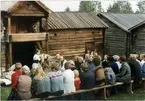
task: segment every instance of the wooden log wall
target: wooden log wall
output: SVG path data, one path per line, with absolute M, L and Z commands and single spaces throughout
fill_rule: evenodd
M 134 50 L 132 50 L 138 54 L 140 54 L 145 53 L 145 24 L 132 31 L 132 33 L 135 38 L 134 37 L 135 41 L 133 42 L 135 42 L 133 48 L 134 46 Z
M 6 67 L 6 52 L 5 54 L 6 50 L 6 46 L 4 41 L 2 42 L 1 43 L 1 67 Z
M 106 29 L 104 39 L 105 37 L 105 41 L 104 46 L 105 44 L 104 48 L 105 46 L 105 54 L 112 55 L 116 54 L 119 55 L 126 55 L 126 47 L 127 39 L 126 32 L 121 29 L 107 19 L 102 16 L 100 18 L 106 23 L 107 23 L 109 27 L 110 28 Z
M 49 49 L 48 52 L 50 55 L 56 55 L 54 54 L 59 53 L 64 56 L 71 56 L 78 55 L 83 56 L 85 53 L 85 43 L 88 42 L 94 42 L 94 36 L 92 33 L 95 32 L 95 33 L 99 33 L 101 34 L 98 34 L 102 36 L 97 36 L 95 37 L 96 39 L 95 38 L 96 43 L 103 43 L 103 39 L 102 32 L 103 34 L 103 29 L 87 30 L 83 30 L 84 29 L 80 30 L 64 30 L 54 31 L 50 31 L 49 34 L 48 49 Z

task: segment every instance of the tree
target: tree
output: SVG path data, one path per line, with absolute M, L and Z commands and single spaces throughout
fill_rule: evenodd
M 97 13 L 104 12 L 104 9 L 103 9 L 100 1 L 92 1 L 96 6 L 96 11 Z
M 107 8 L 107 12 L 120 13 L 133 13 L 133 11 L 131 5 L 128 1 L 116 1 L 118 2 L 114 2 L 113 5 L 109 5 L 108 10 Z
M 68 6 L 65 10 L 66 12 L 70 12 L 70 8 Z
M 79 7 L 79 11 L 93 12 L 97 11 L 96 10 L 96 5 L 91 1 L 81 1 Z
M 98 12 L 96 13 L 103 12 L 104 11 L 101 5 L 101 2 L 99 1 L 81 1 L 79 7 L 79 11 L 83 11 L 92 12 Z
M 145 13 L 145 1 L 140 1 L 137 3 L 138 9 L 136 12 L 137 13 Z

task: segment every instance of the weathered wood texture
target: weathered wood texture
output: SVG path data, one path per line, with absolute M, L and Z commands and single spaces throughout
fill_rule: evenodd
M 37 3 L 33 2 L 33 3 L 29 1 L 24 1 L 26 2 L 19 2 L 12 8 L 11 9 L 11 15 L 14 16 L 45 16 L 44 12 L 45 13 L 46 13 L 43 9 L 39 7 Z
M 6 65 L 6 52 L 5 54 L 6 50 L 6 47 L 5 42 L 1 42 L 1 67 L 5 67 Z
M 48 53 L 51 55 L 56 55 L 54 54 L 59 53 L 63 55 L 64 56 L 69 56 L 80 55 L 84 55 L 85 53 L 85 43 L 88 42 L 95 42 L 99 44 L 99 43 L 103 43 L 103 38 L 102 34 L 103 30 L 99 29 L 93 30 L 83 30 L 83 29 L 78 31 L 76 30 L 67 30 L 51 31 L 50 30 L 49 35 L 48 48 L 49 48 Z M 97 36 L 97 34 L 94 38 L 93 32 L 97 33 L 101 33 Z
M 106 28 L 104 39 L 105 37 L 105 43 L 104 41 L 105 49 L 105 54 L 114 55 L 112 54 L 122 55 L 126 55 L 126 45 L 127 39 L 126 32 L 121 29 L 107 19 L 102 16 L 99 17 L 104 21 L 104 22 L 108 24 L 109 28 L 107 30 Z
M 12 37 L 11 41 L 14 42 L 24 42 L 37 41 L 42 41 L 46 39 L 46 33 L 20 33 L 18 34 L 14 34 L 8 35 Z
M 132 31 L 132 32 L 134 39 L 133 43 L 134 41 L 134 47 L 133 52 L 137 52 L 135 53 L 140 54 L 145 53 L 145 24 Z

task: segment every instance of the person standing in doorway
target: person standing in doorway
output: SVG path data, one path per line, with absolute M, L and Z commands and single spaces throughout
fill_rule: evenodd
M 32 69 L 37 69 L 40 65 L 40 59 L 41 61 L 40 56 L 40 50 L 38 49 L 36 49 L 36 51 L 33 57 L 33 60 Z

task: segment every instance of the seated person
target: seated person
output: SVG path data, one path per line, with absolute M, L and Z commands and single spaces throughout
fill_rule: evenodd
M 48 73 L 49 79 L 50 77 L 51 91 L 51 95 L 58 96 L 63 94 L 64 92 L 63 79 L 63 75 L 61 71 L 59 71 L 59 63 L 52 63 L 51 67 L 51 71 Z
M 74 82 L 76 90 L 79 90 L 80 88 L 81 80 L 80 82 L 79 74 L 78 70 L 74 70 L 75 79 Z
M 130 67 L 126 61 L 126 57 L 124 56 L 125 57 L 120 57 L 120 63 L 122 64 L 121 67 L 120 71 L 117 75 L 116 73 L 116 80 L 122 82 L 126 83 L 130 83 L 131 79 L 131 71 Z
M 50 78 L 47 76 L 46 75 L 43 70 L 42 67 L 38 67 L 36 70 L 36 72 L 32 82 L 32 93 L 34 97 L 40 98 L 44 98 L 49 96 L 51 91 L 51 90 L 50 86 L 51 88 L 50 83 Z
M 103 67 L 99 66 L 101 61 L 100 62 L 100 58 L 99 57 L 95 57 L 93 60 L 93 62 L 95 66 L 95 68 L 93 70 L 95 74 L 95 80 L 96 78 L 95 82 L 96 80 L 96 85 L 98 86 L 102 86 L 105 85 L 105 76 Z
M 30 75 L 29 77 L 30 73 L 29 75 L 30 71 L 29 67 L 25 65 L 25 66 L 22 67 L 22 75 L 20 75 L 18 79 L 17 90 L 19 96 L 21 100 L 27 100 L 31 98 L 32 97 L 31 92 L 31 85 L 32 81 Z
M 63 78 L 64 88 L 64 93 L 69 93 L 77 91 L 75 90 L 74 79 L 74 73 L 71 69 L 71 65 L 70 62 L 66 62 L 64 66 L 65 70 L 63 73 L 63 76 L 64 80 Z
M 83 89 L 87 89 L 95 87 L 95 76 L 93 72 L 94 71 L 90 71 L 89 72 L 87 63 L 82 63 L 81 66 L 82 74 L 80 76 L 81 84 L 80 88 Z

